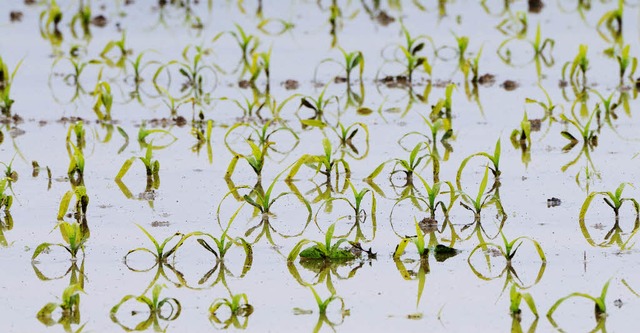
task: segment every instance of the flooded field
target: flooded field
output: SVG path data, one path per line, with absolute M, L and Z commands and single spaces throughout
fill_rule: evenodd
M 264 331 L 432 332 L 632 332 L 640 325 L 640 255 L 636 246 L 640 224 L 637 181 L 640 158 L 639 110 L 640 3 L 633 1 L 569 0 L 549 1 L 406 1 L 58 0 L 17 0 L 0 2 L 0 247 L 2 332 Z

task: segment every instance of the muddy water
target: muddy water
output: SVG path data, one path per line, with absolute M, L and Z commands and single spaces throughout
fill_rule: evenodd
M 577 216 L 589 191 L 613 191 L 622 182 L 636 181 L 638 95 L 628 80 L 620 89 L 617 62 L 602 53 L 614 44 L 597 34 L 597 21 L 618 4 L 596 1 L 580 11 L 569 1 L 547 2 L 540 13 L 528 12 L 527 2 L 496 3 L 486 7 L 472 1 L 442 2 L 442 8 L 428 3 L 424 11 L 412 3 L 383 2 L 373 16 L 388 15 L 396 19 L 386 27 L 370 17 L 362 3 L 341 4 L 336 38 L 339 46 L 364 52 L 363 106 L 375 111 L 367 116 L 356 113 L 357 105 L 345 107 L 347 86 L 332 79 L 343 72 L 338 65 L 321 61 L 342 56 L 336 48 L 331 48 L 330 3 L 295 1 L 263 4 L 262 18 L 293 22 L 293 29 L 277 36 L 260 31 L 255 1 L 244 3 L 244 12 L 232 1 L 194 4 L 191 12 L 179 5 L 167 4 L 162 10 L 147 2 L 91 2 L 92 13 L 109 19 L 105 28 L 91 26 L 91 38 L 73 37 L 69 24 L 80 3 L 73 1 L 58 1 L 64 16 L 59 26 L 64 38 L 58 47 L 40 35 L 38 19 L 47 6 L 7 2 L 0 4 L 0 54 L 11 69 L 22 59 L 11 93 L 15 101 L 12 111 L 24 120 L 3 125 L 4 142 L 0 146 L 0 161 L 10 163 L 20 178 L 11 185 L 13 227 L 3 232 L 8 245 L 0 249 L 3 283 L 3 332 L 65 331 L 56 309 L 50 328 L 37 319 L 37 313 L 49 302 L 57 303 L 74 276 L 84 276 L 84 293 L 80 293 L 80 316 L 69 325 L 72 331 L 121 331 L 109 312 L 125 295 L 150 295 L 153 284 L 166 285 L 160 296 L 178 299 L 183 311 L 173 320 L 158 319 L 158 328 L 176 332 L 226 327 L 254 331 L 293 331 L 322 330 L 355 331 L 424 330 L 459 332 L 484 331 L 555 330 L 545 314 L 558 299 L 576 291 L 598 296 L 605 282 L 611 280 L 606 302 L 608 317 L 598 323 L 611 332 L 634 330 L 640 301 L 630 288 L 639 289 L 634 228 L 635 212 L 628 201 L 620 212 L 621 245 L 600 246 L 615 222 L 612 210 L 597 196 L 584 221 L 592 242 L 582 232 Z M 234 22 L 261 39 L 258 52 L 271 51 L 271 94 L 279 103 L 294 94 L 317 97 L 327 82 L 326 96 L 338 96 L 342 124 L 366 123 L 370 133 L 368 154 L 361 160 L 347 155 L 355 188 L 373 188 L 363 180 L 380 164 L 392 158 L 407 158 L 416 138 L 406 141 L 407 152 L 397 142 L 403 135 L 415 131 L 429 133 L 420 115 L 428 115 L 451 81 L 456 86 L 452 96 L 453 153 L 441 163 L 440 180 L 455 183 L 458 167 L 464 158 L 479 151 L 492 152 L 497 138 L 502 141 L 500 200 L 508 217 L 501 232 L 510 240 L 523 235 L 539 241 L 547 260 L 543 263 L 527 240 L 511 261 L 517 275 L 504 271 L 507 262 L 494 252 L 473 251 L 480 242 L 472 213 L 456 202 L 448 215 L 458 239 L 449 230 L 434 234 L 439 242 L 460 250 L 459 254 L 440 263 L 432 254 L 421 262 L 412 244 L 399 262 L 391 257 L 402 237 L 416 234 L 413 222 L 428 215 L 401 198 L 403 181 L 397 174 L 390 182 L 391 163 L 376 178 L 376 231 L 370 218 L 362 225 L 363 247 L 377 253 L 377 259 L 359 259 L 345 266 L 307 269 L 298 262 L 288 266 L 286 256 L 300 239 L 322 240 L 329 224 L 352 212 L 339 200 L 330 215 L 316 198 L 325 189 L 322 176 L 303 166 L 294 185 L 310 202 L 314 219 L 306 226 L 307 211 L 293 195 L 276 202 L 270 221 L 273 243 L 264 235 L 256 240 L 263 227 L 246 202 L 228 231 L 232 237 L 246 236 L 253 244 L 252 266 L 242 274 L 245 257 L 241 247 L 231 247 L 223 271 L 213 256 L 191 239 L 162 268 L 165 275 L 156 280 L 152 257 L 135 254 L 125 264 L 123 258 L 133 248 L 153 246 L 135 224 L 143 226 L 159 240 L 178 232 L 204 231 L 217 236 L 241 204 L 231 196 L 224 175 L 233 156 L 223 142 L 229 127 L 242 120 L 242 110 L 228 99 L 253 98 L 251 90 L 237 87 L 242 71 L 232 72 L 242 57 L 239 47 L 229 33 L 212 42 L 219 32 L 235 31 Z M 542 85 L 557 106 L 552 116 L 570 115 L 575 96 L 571 87 L 560 88 L 563 64 L 574 59 L 580 44 L 589 45 L 589 112 L 599 101 L 596 91 L 617 101 L 621 92 L 628 94 L 629 113 L 616 108 L 618 119 L 602 123 L 596 148 L 579 157 L 581 143 L 568 152 L 561 151 L 568 141 L 559 134 L 565 129 L 578 136 L 576 129 L 560 122 L 542 122 L 540 131 L 533 131 L 529 163 L 508 139 L 527 111 L 529 119 L 541 119 L 545 111 L 524 99 L 545 100 Z M 86 120 L 85 184 L 90 201 L 86 219 L 92 232 L 83 259 L 74 266 L 65 250 L 55 249 L 32 262 L 31 257 L 39 243 L 63 241 L 55 225 L 60 200 L 72 186 L 66 177 L 69 160 L 65 143 L 69 124 L 59 120 L 76 116 Z M 208 102 L 182 104 L 176 112 L 188 121 L 184 126 L 153 121 L 171 117 L 166 96 L 151 83 L 159 66 L 181 58 L 186 45 L 198 45 L 208 50 L 203 62 L 215 70 L 203 72 Z M 415 73 L 414 91 L 420 95 L 432 83 L 428 101 L 412 100 L 408 89 L 387 87 L 376 80 L 403 73 L 402 65 L 385 63 L 403 39 L 399 18 L 412 35 L 429 35 L 434 42 L 423 49 L 433 69 L 432 75 Z M 263 187 L 304 154 L 322 154 L 322 135 L 339 142 L 332 130 L 302 129 L 296 112 L 301 98 L 296 96 L 282 109 L 281 116 L 299 137 L 298 144 L 282 131 L 275 147 L 296 147 L 287 155 L 274 154 L 264 163 Z M 133 98 L 132 69 L 89 63 L 75 86 L 63 78 L 72 68 L 62 57 L 74 44 L 80 46 L 80 62 L 98 58 L 106 43 L 121 37 L 126 30 L 126 48 L 132 50 L 131 61 L 142 51 L 149 64 L 142 72 L 139 99 Z M 137 159 L 123 180 L 132 195 L 128 199 L 113 179 L 125 161 L 146 152 L 136 140 L 142 122 L 149 128 L 164 128 L 176 138 L 160 133 L 151 134 L 146 142 L 168 147 L 152 152 L 160 164 L 160 187 L 151 195 L 145 192 L 145 169 Z M 556 324 L 566 331 L 582 332 L 596 328 L 592 300 L 569 299 L 553 315 Z M 459 68 L 454 35 L 470 37 L 466 57 L 472 59 L 482 47 L 479 73 L 495 75 L 495 83 L 477 86 L 477 96 L 467 96 L 464 77 Z M 211 319 L 208 310 L 214 300 L 245 292 L 254 313 L 225 323 L 228 314 L 218 311 L 222 324 Z M 113 128 L 95 121 L 92 92 L 99 76 L 110 83 L 114 95 Z M 536 321 L 524 303 L 521 323 L 514 322 L 509 314 L 509 290 L 513 280 L 535 299 L 540 318 Z M 639 49 L 638 4 L 626 4 L 622 37 L 635 57 Z M 190 121 L 202 111 L 205 120 L 213 120 L 210 163 L 205 145 L 196 153 Z M 550 66 L 542 62 L 538 77 L 531 44 L 539 23 L 543 37 L 555 40 Z M 487 161 L 475 157 L 463 173 L 463 188 L 474 198 Z M 146 307 L 126 303 L 114 318 L 124 326 L 134 327 L 148 318 Z M 483 240 L 501 245 L 495 208 L 482 213 Z M 326 319 L 319 316 L 312 291 L 301 283 L 311 283 L 324 300 L 333 290 L 345 303 L 331 302 Z M 257 177 L 242 160 L 231 180 L 238 186 L 254 186 Z M 179 95 L 183 79 L 173 66 L 173 76 L 159 75 L 157 80 L 170 94 Z M 52 169 L 51 186 L 43 169 L 37 177 L 31 176 L 31 160 Z M 502 42 L 514 37 L 508 44 L 512 63 L 506 63 L 496 54 Z M 230 145 L 249 151 L 240 134 L 229 135 Z M 336 233 L 347 233 L 355 219 L 339 219 Z M 354 141 L 361 155 L 367 150 L 360 130 Z M 9 22 L 9 11 L 22 11 L 22 22 Z M 286 90 L 283 83 L 290 78 L 299 82 L 298 90 Z M 293 190 L 279 179 L 273 191 L 279 193 Z M 623 196 L 637 199 L 638 189 L 628 186 Z M 517 83 L 517 89 L 509 91 L 500 86 L 508 79 Z M 430 165 L 418 169 L 432 183 Z M 548 208 L 547 199 L 560 198 L 561 205 Z M 328 119 L 338 111 L 337 103 L 329 104 Z M 265 77 L 259 76 L 256 87 L 264 93 Z M 117 125 L 129 135 L 129 145 L 119 133 Z M 526 32 L 517 18 L 527 15 Z M 418 195 L 425 195 L 424 185 L 417 181 Z M 362 202 L 370 214 L 371 198 Z M 350 189 L 332 196 L 351 196 Z M 359 82 L 351 86 L 360 95 Z M 342 179 L 333 190 L 342 191 Z M 279 28 L 275 20 L 267 27 Z

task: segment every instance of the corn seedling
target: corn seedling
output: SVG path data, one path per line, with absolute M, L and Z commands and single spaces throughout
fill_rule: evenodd
M 431 75 L 432 68 L 426 56 L 419 55 L 419 52 L 426 46 L 426 42 L 432 40 L 427 36 L 422 36 L 412 37 L 406 27 L 403 24 L 401 28 L 405 39 L 405 45 L 398 45 L 404 57 L 405 74 L 407 75 L 408 81 L 411 84 L 413 79 L 413 74 L 416 70 L 421 68 L 427 74 Z
M 364 70 L 365 62 L 363 53 L 360 51 L 356 51 L 348 52 L 339 46 L 339 49 L 342 54 L 343 58 L 343 62 L 333 58 L 330 58 L 322 60 L 315 70 L 314 77 L 314 81 L 317 81 L 317 73 L 320 66 L 325 63 L 334 63 L 340 66 L 344 72 L 345 75 L 344 80 L 349 86 L 352 82 L 352 72 L 357 68 L 359 69 L 358 76 L 359 80 L 362 81 L 362 77 Z M 337 76 L 336 81 L 343 79 Z
M 74 222 L 59 221 L 56 226 L 60 231 L 62 237 L 66 244 L 60 243 L 43 243 L 37 246 L 32 256 L 32 261 L 34 261 L 41 253 L 46 252 L 53 246 L 61 247 L 70 253 L 72 262 L 77 260 L 78 251 L 82 251 L 84 257 L 84 246 L 90 235 L 88 224 L 86 223 L 86 219 L 83 219 L 80 223 Z
M 110 319 L 128 332 L 135 331 L 143 331 L 153 326 L 154 331 L 159 332 L 166 331 L 167 327 L 161 328 L 160 321 L 170 322 L 176 320 L 180 315 L 182 308 L 180 302 L 175 298 L 161 298 L 160 293 L 164 286 L 156 284 L 153 288 L 151 298 L 144 295 L 139 296 L 133 295 L 125 295 L 110 311 Z M 145 305 L 149 313 L 147 318 L 139 323 L 133 328 L 125 326 L 118 320 L 118 310 L 123 304 L 132 300 Z M 138 311 L 132 311 L 132 316 L 140 312 Z
M 22 62 L 23 61 L 18 62 L 18 63 L 12 71 L 9 70 L 8 66 L 0 55 L 0 114 L 7 117 L 11 117 L 11 107 L 15 101 L 11 97 L 11 88 L 13 84 L 15 76 Z
M 200 46 L 187 45 L 183 50 L 182 55 L 183 61 L 173 60 L 159 67 L 153 77 L 153 82 L 157 90 L 161 93 L 164 88 L 158 83 L 158 79 L 161 73 L 166 72 L 170 79 L 171 73 L 169 69 L 174 65 L 178 66 L 178 71 L 185 80 L 180 88 L 180 92 L 187 92 L 185 97 L 191 94 L 196 101 L 200 101 L 204 95 L 205 82 L 204 80 L 206 72 L 210 72 L 215 77 L 217 74 L 215 68 L 209 65 L 203 64 L 203 57 L 207 55 L 210 51 Z M 195 52 L 193 55 L 192 50 Z
M 364 142 L 366 149 L 362 156 L 355 158 L 358 159 L 362 159 L 368 155 L 369 147 L 369 133 L 367 125 L 363 123 L 359 122 L 354 123 L 348 126 L 344 126 L 342 122 L 338 122 L 338 127 L 331 127 L 334 133 L 336 134 L 340 141 L 340 148 L 347 148 L 357 155 L 360 152 L 354 144 L 353 140 L 356 135 L 361 128 L 364 133 Z
M 328 85 L 323 88 L 323 89 L 316 99 L 315 98 L 308 96 L 301 98 L 301 102 L 297 112 L 299 112 L 301 108 L 305 108 L 313 111 L 313 116 L 307 119 L 300 120 L 303 128 L 304 129 L 309 126 L 321 128 L 329 124 L 326 117 L 327 113 L 327 108 L 330 103 L 335 100 L 336 104 L 339 102 L 337 96 L 332 96 L 326 99 L 325 95 Z M 338 114 L 340 114 L 339 105 L 338 107 Z
M 419 167 L 423 164 L 422 161 L 425 160 L 423 167 L 426 167 L 426 162 L 425 158 L 427 158 L 430 154 L 419 154 L 424 148 L 422 143 L 417 143 L 410 153 L 408 159 L 403 159 L 397 158 L 384 162 L 377 167 L 366 179 L 372 181 L 376 176 L 380 174 L 385 165 L 390 162 L 394 163 L 393 169 L 390 175 L 390 180 L 396 173 L 403 172 L 406 180 L 405 187 L 413 185 L 413 175 L 417 172 Z
M 638 65 L 638 61 L 637 57 L 630 57 L 630 45 L 626 45 L 622 50 L 620 54 L 615 56 L 619 65 L 619 69 L 620 83 L 622 84 L 625 74 L 627 74 L 627 70 L 629 69 L 628 73 L 628 77 L 632 82 Z
M 247 295 L 243 293 L 231 295 L 231 298 L 219 298 L 214 301 L 209 308 L 209 319 L 211 322 L 222 326 L 218 328 L 226 329 L 232 326 L 236 329 L 245 329 L 248 323 L 248 319 L 254 310 L 253 306 L 249 304 Z M 226 320 L 221 320 L 217 312 L 222 308 L 227 308 L 229 312 L 229 316 Z M 241 323 L 241 318 L 243 318 L 245 322 Z
M 471 251 L 467 260 L 469 266 L 474 274 L 479 278 L 486 281 L 494 280 L 501 277 L 506 274 L 503 287 L 503 291 L 507 288 L 508 284 L 512 282 L 522 289 L 526 289 L 538 283 L 543 277 L 546 267 L 546 257 L 542 248 L 538 242 L 526 236 L 517 237 L 509 242 L 501 231 L 500 232 L 503 242 L 502 246 L 495 243 L 487 242 L 481 239 L 479 244 Z M 529 241 L 533 246 L 541 261 L 540 267 L 536 277 L 531 285 L 525 286 L 513 265 L 512 261 L 518 250 L 525 240 Z M 483 252 L 487 263 L 487 267 L 490 267 L 489 253 L 495 251 L 501 255 L 506 261 L 505 267 L 495 276 L 488 276 L 478 271 L 472 261 L 473 255 L 479 250 Z
M 622 197 L 622 193 L 627 183 L 621 183 L 618 187 L 614 192 L 606 191 L 608 192 L 593 192 L 589 194 L 583 203 L 580 211 L 579 218 L 580 220 L 584 220 L 587 212 L 592 201 L 596 196 L 604 196 L 604 201 L 609 207 L 613 209 L 615 216 L 616 222 L 619 218 L 619 211 L 623 203 L 628 201 L 633 204 L 634 209 L 636 213 L 636 219 L 640 218 L 640 205 L 636 199 L 627 197 Z
M 525 98 L 525 104 L 535 104 L 541 107 L 544 111 L 544 115 L 541 119 L 541 122 L 548 120 L 550 124 L 556 120 L 553 114 L 554 110 L 560 105 L 554 104 L 545 88 L 541 85 L 539 85 L 540 88 L 545 95 L 546 101 L 537 100 L 530 98 Z
M 13 201 L 13 197 L 7 193 L 7 192 L 9 181 L 7 178 L 1 178 L 0 181 L 0 209 L 4 210 L 4 211 L 6 215 L 9 211 L 11 207 Z
M 61 324 L 66 332 L 72 332 L 71 325 L 80 323 L 80 294 L 85 292 L 80 284 L 70 284 L 63 292 L 59 303 L 47 303 L 43 308 L 39 310 L 36 316 L 39 321 L 48 327 L 53 326 L 58 323 Z M 61 310 L 60 318 L 56 320 L 53 317 L 54 311 L 58 309 L 59 307 Z M 76 332 L 81 332 L 86 324 L 80 327 Z
M 595 148 L 598 143 L 597 130 L 594 130 L 590 127 L 595 116 L 600 113 L 600 106 L 596 104 L 596 106 L 589 116 L 587 122 L 583 124 L 575 113 L 574 109 L 571 110 L 572 119 L 569 119 L 564 113 L 560 115 L 560 118 L 574 127 L 580 133 L 580 137 L 585 147 Z M 580 140 L 567 131 L 562 131 L 561 135 L 570 141 L 563 149 L 563 151 L 570 151 Z
M 486 152 L 481 152 L 473 154 L 464 159 L 461 163 L 458 169 L 456 176 L 456 185 L 459 191 L 462 189 L 461 184 L 461 179 L 464 169 L 470 160 L 475 157 L 484 157 L 488 159 L 492 164 L 492 166 L 487 166 L 488 169 L 492 171 L 493 174 L 497 181 L 501 173 L 499 168 L 501 152 L 501 141 L 499 138 L 496 143 L 493 155 Z
M 330 182 L 331 178 L 331 173 L 335 171 L 336 175 L 336 182 L 338 182 L 339 174 L 339 165 L 342 165 L 346 180 L 350 180 L 351 172 L 348 162 L 342 158 L 334 158 L 332 152 L 332 145 L 328 138 L 323 138 L 322 144 L 323 144 L 324 155 L 312 155 L 306 154 L 297 160 L 291 168 L 286 180 L 288 181 L 292 180 L 298 172 L 301 166 L 304 165 L 316 170 L 316 174 L 320 173 L 326 176 L 327 182 Z
M 160 184 L 159 172 L 160 164 L 157 160 L 154 160 L 152 155 L 153 151 L 153 148 L 151 144 L 147 145 L 145 156 L 141 157 L 133 157 L 126 160 L 121 168 L 115 178 L 116 183 L 122 183 L 122 179 L 126 174 L 135 160 L 137 159 L 141 160 L 144 165 L 146 170 L 147 184 L 147 192 L 153 188 L 157 189 Z
M 236 31 L 229 32 L 236 41 L 241 50 L 242 56 L 242 61 L 245 66 L 245 68 L 250 66 L 250 62 L 251 56 L 257 49 L 260 43 L 258 37 L 250 34 L 247 34 L 241 26 L 235 23 Z
M 522 311 L 519 307 L 523 299 L 527 305 L 536 318 L 538 318 L 538 312 L 533 297 L 528 293 L 519 291 L 516 284 L 512 284 L 510 291 L 510 313 L 513 318 L 519 321 L 521 320 L 521 315 Z
M 206 123 L 206 130 L 203 121 L 194 122 L 192 126 L 191 134 L 197 139 L 196 145 L 192 146 L 192 151 L 199 153 L 202 146 L 206 144 L 207 150 L 207 154 L 210 165 L 213 161 L 213 155 L 211 142 L 211 138 L 213 126 L 213 120 L 208 120 Z
M 136 248 L 128 251 L 124 258 L 125 265 L 129 266 L 128 265 L 127 261 L 130 255 L 137 252 L 145 252 L 150 254 L 154 257 L 155 265 L 161 265 L 167 263 L 170 256 L 175 254 L 175 253 L 183 244 L 187 237 L 188 236 L 178 232 L 165 239 L 160 243 L 145 229 L 141 225 L 136 224 L 136 225 L 154 245 L 154 249 L 150 249 L 142 247 Z M 177 243 L 169 249 L 165 249 L 170 241 L 175 240 L 173 239 L 178 239 Z
M 460 191 L 460 196 L 462 200 L 460 203 L 464 208 L 474 213 L 474 221 L 480 221 L 482 209 L 495 204 L 498 211 L 498 215 L 501 215 L 503 220 L 506 219 L 506 215 L 503 210 L 499 197 L 490 190 L 486 193 L 484 192 L 487 188 L 489 167 L 485 166 L 484 174 L 479 186 L 477 196 L 474 198 L 468 194 L 461 190 Z
M 170 131 L 162 129 L 147 129 L 145 121 L 143 121 L 139 128 L 138 133 L 138 142 L 141 148 L 145 148 L 150 146 L 156 150 L 165 148 L 169 146 L 174 143 L 178 139 Z M 147 138 L 155 134 L 161 134 L 164 136 L 170 136 L 172 140 L 164 145 L 154 145 L 151 143 L 147 143 Z M 151 140 L 152 142 L 155 140 Z
M 426 202 L 427 209 L 430 215 L 430 219 L 435 219 L 435 215 L 438 207 L 440 207 L 445 217 L 446 217 L 453 206 L 458 197 L 458 196 L 452 183 L 448 181 L 444 182 L 441 181 L 435 182 L 431 187 L 423 177 L 417 174 L 418 178 L 422 183 L 425 188 L 427 193 Z M 446 194 L 449 193 L 449 200 L 448 204 L 441 200 L 436 201 L 438 197 L 442 194 Z M 448 187 L 448 191 L 442 191 L 443 184 Z
M 522 162 L 526 165 L 530 162 L 531 158 L 531 123 L 528 119 L 527 112 L 525 111 L 523 118 L 520 124 L 520 128 L 513 130 L 510 136 L 510 140 L 514 148 L 522 150 Z
M 589 60 L 587 56 L 588 46 L 584 44 L 580 44 L 578 53 L 572 62 L 567 62 L 563 67 L 562 72 L 562 76 L 563 80 L 568 79 L 571 85 L 575 87 L 584 87 L 586 83 L 587 78 L 586 73 L 589 67 Z M 566 70 L 569 67 L 569 73 L 568 77 L 565 76 Z
M 54 30 L 58 30 L 58 24 L 62 21 L 63 14 L 60 8 L 55 0 L 51 0 L 48 5 L 48 8 L 40 13 L 39 19 L 40 29 L 49 31 L 53 29 Z
M 109 122 L 112 120 L 111 113 L 113 102 L 113 96 L 111 91 L 111 87 L 109 83 L 105 81 L 99 81 L 96 85 L 93 93 L 96 98 L 96 101 L 93 107 L 94 112 L 100 121 Z
M 348 181 L 348 184 L 352 192 L 352 198 L 344 197 L 333 197 L 329 196 L 324 200 L 316 212 L 315 219 L 316 224 L 318 224 L 318 216 L 323 209 L 323 207 L 325 212 L 331 212 L 333 209 L 333 204 L 337 201 L 341 201 L 347 203 L 352 210 L 352 215 L 344 215 L 336 219 L 336 223 L 346 218 L 350 220 L 354 217 L 354 222 L 349 231 L 345 235 L 335 236 L 338 238 L 342 238 L 346 237 L 355 229 L 356 233 L 354 242 L 364 241 L 368 241 L 376 237 L 375 236 L 377 227 L 376 212 L 377 203 L 374 192 L 367 188 L 364 188 L 358 191 L 352 183 Z M 372 235 L 369 240 L 363 233 L 361 227 L 367 220 L 369 216 L 371 220 Z M 363 200 L 369 192 L 371 200 L 371 205 L 367 211 L 363 204 Z
M 335 222 L 326 231 L 324 243 L 319 241 L 314 241 L 306 239 L 303 239 L 296 244 L 287 257 L 288 262 L 293 262 L 299 255 L 302 260 L 326 260 L 330 261 L 343 262 L 355 259 L 355 255 L 348 249 L 339 248 L 344 243 L 349 243 L 349 241 L 345 238 L 338 239 L 335 243 L 332 244 L 332 240 L 335 228 Z M 311 243 L 315 244 L 303 250 L 302 247 Z
M 264 166 L 265 159 L 267 155 L 267 150 L 270 143 L 268 142 L 264 144 L 260 147 L 250 140 L 246 140 L 247 144 L 251 147 L 251 155 L 235 155 L 232 159 L 229 165 L 225 174 L 225 178 L 231 178 L 235 170 L 236 165 L 239 159 L 244 159 L 251 167 L 254 172 L 258 177 L 258 182 L 262 181 L 261 180 L 262 174 L 262 170 Z
M 327 310 L 329 306 L 332 302 L 338 300 L 341 304 L 341 311 L 344 311 L 344 301 L 341 297 L 337 296 L 334 294 L 330 295 L 327 299 L 323 300 L 322 299 L 318 294 L 313 287 L 314 286 L 308 286 L 311 290 L 314 296 L 314 298 L 318 307 L 318 311 L 321 316 L 325 316 L 327 312 Z
M 607 281 L 604 285 L 601 292 L 600 296 L 596 297 L 590 295 L 585 293 L 575 292 L 568 295 L 557 300 L 547 312 L 547 316 L 554 326 L 558 327 L 553 320 L 553 314 L 562 303 L 567 300 L 576 297 L 585 298 L 590 300 L 595 303 L 594 309 L 595 315 L 596 320 L 600 321 L 602 318 L 606 317 L 606 297 L 610 281 Z
M 436 104 L 432 105 L 432 109 L 429 117 L 431 121 L 435 123 L 439 119 L 443 119 L 446 130 L 451 129 L 451 124 L 452 114 L 451 116 L 452 108 L 452 96 L 453 90 L 456 86 L 452 82 L 446 86 L 445 91 L 445 98 L 440 98 Z
M 266 87 L 265 92 L 268 96 L 270 89 L 270 62 L 272 50 L 271 48 L 266 52 L 256 52 L 251 55 L 251 61 L 247 69 L 250 75 L 249 82 L 255 90 L 255 83 L 258 78 L 263 71 L 266 78 Z
M 73 190 L 69 190 L 64 194 L 60 204 L 57 216 L 57 221 L 62 221 L 70 205 L 71 199 L 75 197 L 75 201 L 74 216 L 77 221 L 80 221 L 84 219 L 86 215 L 86 211 L 89 203 L 89 198 L 87 194 L 86 188 L 83 186 L 76 186 Z

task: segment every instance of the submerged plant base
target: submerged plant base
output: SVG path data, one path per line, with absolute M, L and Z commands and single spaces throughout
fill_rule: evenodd
M 328 256 L 316 245 L 307 248 L 300 252 L 300 256 L 303 261 L 304 259 L 311 260 L 324 260 L 326 259 L 334 261 L 346 261 L 351 260 L 356 258 L 354 254 L 350 251 L 345 249 L 338 249 L 331 254 L 331 256 Z

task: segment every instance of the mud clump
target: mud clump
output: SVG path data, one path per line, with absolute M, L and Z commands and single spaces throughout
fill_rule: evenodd
M 549 199 L 547 199 L 547 206 L 548 208 L 560 206 L 562 202 L 559 198 L 553 197 Z
M 387 26 L 392 23 L 395 22 L 395 18 L 394 18 L 390 16 L 384 11 L 380 11 L 376 17 L 376 21 L 382 26 Z
M 516 82 L 512 80 L 505 80 L 501 85 L 501 87 L 507 91 L 512 91 L 518 88 L 519 86 L 520 85 Z
M 544 3 L 540 0 L 528 0 L 528 11 L 531 13 L 537 14 L 541 12 L 544 6 Z
M 282 84 L 286 90 L 295 90 L 299 88 L 299 82 L 296 80 L 290 79 L 285 80 Z
M 94 17 L 93 17 L 91 21 L 91 24 L 97 27 L 104 27 L 106 26 L 108 22 L 107 18 L 103 15 L 98 15 Z
M 15 22 L 21 22 L 23 17 L 23 13 L 19 11 L 11 11 L 10 14 L 10 20 L 12 23 Z
M 479 77 L 478 82 L 481 85 L 486 86 L 490 86 L 494 84 L 495 82 L 495 76 L 492 74 L 487 73 Z
M 530 119 L 529 121 L 530 125 L 530 129 L 532 132 L 536 132 L 540 131 L 541 127 L 541 124 L 542 120 L 540 119 Z

